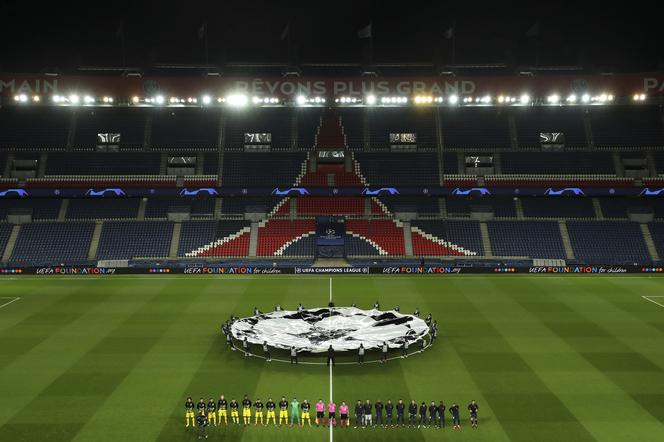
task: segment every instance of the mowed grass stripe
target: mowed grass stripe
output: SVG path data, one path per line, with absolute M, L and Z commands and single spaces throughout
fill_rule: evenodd
M 664 391 L 661 387 L 664 370 L 649 358 L 658 359 L 661 354 L 661 347 L 648 345 L 641 351 L 636 351 L 627 343 L 636 344 L 640 341 L 635 338 L 630 338 L 630 333 L 635 333 L 641 322 L 635 318 L 628 326 L 624 325 L 624 314 L 620 314 L 620 320 L 608 325 L 605 318 L 597 315 L 598 311 L 603 312 L 608 316 L 607 308 L 612 314 L 617 310 L 602 297 L 602 292 L 597 292 L 595 287 L 580 286 L 577 290 L 582 290 L 587 295 L 582 302 L 557 294 L 558 299 L 574 309 L 574 318 L 583 326 L 581 330 L 578 326 L 573 332 L 561 329 L 557 323 L 547 323 L 547 325 L 566 339 L 592 364 L 620 387 L 651 416 L 659 421 L 659 429 L 664 421 Z M 604 339 L 604 347 L 589 346 L 583 335 L 588 335 Z M 642 302 L 637 293 L 629 290 L 622 295 L 632 297 L 635 302 Z M 655 333 L 649 326 L 646 334 Z M 648 424 L 645 413 L 642 424 Z M 638 330 L 638 335 L 643 336 L 643 330 Z M 621 336 L 615 336 L 618 331 Z
M 22 299 L 0 309 L 0 338 L 4 335 L 5 331 L 18 324 L 33 315 L 37 312 L 51 307 L 59 302 L 72 292 L 69 287 L 59 287 L 55 284 L 53 288 L 48 288 L 41 284 L 23 280 L 15 281 L 6 281 L 0 278 L 0 298 L 9 298 L 7 299 L 0 299 L 0 305 L 4 304 L 17 297 Z
M 472 325 L 476 334 L 481 328 L 484 336 L 494 336 L 490 340 L 493 352 L 469 352 L 459 351 L 459 355 L 475 382 L 485 393 L 486 398 L 510 439 L 514 441 L 557 441 L 564 440 L 585 441 L 595 439 L 565 405 L 543 382 L 505 338 L 491 323 L 490 319 L 469 300 L 469 296 L 483 295 L 492 296 L 484 290 L 483 285 L 474 284 L 472 289 L 461 280 L 454 280 L 453 291 L 459 295 L 454 298 L 458 301 L 456 312 L 444 312 L 452 324 L 459 313 L 469 318 L 476 318 L 478 322 Z M 494 382 L 494 378 L 512 372 L 518 380 L 518 387 L 514 388 L 508 383 L 497 387 Z
M 380 398 L 384 405 L 390 398 L 395 405 L 400 398 L 407 404 L 413 399 L 420 400 L 416 392 L 411 391 L 405 375 L 416 375 L 418 371 L 413 361 L 420 360 L 423 354 L 409 359 L 389 361 L 385 364 L 374 364 L 337 366 L 334 370 L 334 379 L 335 399 L 338 405 L 344 399 L 350 408 L 351 416 L 351 429 L 337 429 L 334 433 L 334 441 L 351 442 L 369 440 L 393 441 L 397 440 L 424 441 L 425 437 L 421 431 L 409 428 L 364 430 L 355 429 L 354 409 L 357 399 L 364 403 L 368 398 L 373 405 Z M 384 282 L 368 278 L 363 278 L 359 280 L 333 279 L 335 306 L 348 306 L 356 302 L 359 308 L 371 309 L 375 301 L 379 301 L 383 310 L 390 309 L 404 299 L 394 295 L 402 290 L 412 290 L 408 283 L 392 285 L 392 290 L 382 291 Z M 373 351 L 366 354 L 367 360 L 379 358 L 378 353 Z M 393 416 L 396 421 L 396 408 Z M 352 357 L 356 361 L 356 353 Z
M 216 290 L 211 284 L 204 282 L 197 284 L 194 289 L 184 281 L 179 281 L 151 302 L 156 304 L 154 315 L 158 317 L 164 309 L 178 312 L 165 330 L 154 329 L 151 321 L 146 321 L 141 330 L 134 332 L 139 334 L 160 336 L 156 342 L 80 430 L 74 440 L 79 441 L 93 440 L 97 442 L 104 441 L 130 440 L 139 437 L 143 440 L 154 440 L 161 429 L 165 417 L 171 413 L 173 403 L 181 401 L 178 385 L 189 382 L 189 370 L 185 361 L 191 361 L 193 354 L 200 350 L 194 339 L 185 339 L 194 327 L 192 311 L 199 311 L 204 302 Z
M 540 315 L 545 315 L 550 319 L 555 316 L 563 318 L 572 310 L 558 301 L 547 292 L 561 290 L 559 283 L 543 282 L 533 284 L 531 290 L 515 291 L 508 280 L 487 282 L 486 292 L 491 295 L 468 296 L 477 308 L 485 313 L 492 323 L 521 355 L 526 362 L 538 375 L 551 391 L 557 395 L 596 439 L 605 440 L 643 436 L 648 435 L 648 428 L 630 428 L 626 423 L 633 419 L 639 419 L 643 412 L 622 389 L 614 384 L 542 322 Z M 598 404 L 619 403 L 623 406 L 604 408 Z
M 29 305 L 36 310 L 19 321 L 0 331 L 0 371 L 7 366 L 12 363 L 51 336 L 60 329 L 81 317 L 98 305 L 103 299 L 90 295 L 90 285 L 78 286 L 74 291 L 70 287 L 62 288 L 56 283 L 52 291 L 58 294 L 69 293 L 65 296 L 55 296 L 51 293 L 45 293 L 47 287 L 41 286 L 36 286 L 32 283 L 27 283 L 23 286 L 37 293 L 33 296 L 25 296 L 19 301 Z M 9 295 L 9 290 L 2 289 L 2 296 Z M 0 310 L 0 318 L 10 316 Z
M 194 333 L 187 333 L 181 338 L 197 348 L 190 360 L 182 362 L 188 369 L 188 373 L 183 375 L 179 397 L 175 403 L 171 404 L 170 416 L 165 417 L 156 441 L 190 440 L 195 429 L 184 430 L 184 402 L 187 396 L 192 396 L 196 403 L 201 396 L 207 401 L 212 396 L 216 401 L 220 394 L 224 394 L 229 402 L 233 397 L 240 403 L 244 394 L 254 390 L 257 374 L 238 353 L 230 350 L 220 332 L 220 326 L 231 314 L 245 316 L 253 306 L 247 305 L 251 300 L 252 293 L 279 290 L 279 284 L 273 286 L 269 280 L 248 280 L 235 279 L 226 281 L 213 280 L 215 285 L 219 287 L 219 293 L 202 299 L 197 305 L 198 310 L 190 312 Z M 235 440 L 240 439 L 243 429 L 232 427 L 217 430 L 211 427 L 210 432 L 214 439 L 217 431 Z
M 443 398 L 448 408 L 453 401 L 460 405 L 464 436 L 472 440 L 505 441 L 511 440 L 496 417 L 491 405 L 484 395 L 484 391 L 478 386 L 464 364 L 459 353 L 468 350 L 467 346 L 470 341 L 479 342 L 491 337 L 474 334 L 470 327 L 451 326 L 446 322 L 451 318 L 447 313 L 463 314 L 456 300 L 456 294 L 447 279 L 438 280 L 411 280 L 414 286 L 413 294 L 408 296 L 409 303 L 416 301 L 424 318 L 430 311 L 439 326 L 439 336 L 433 347 L 420 358 L 414 359 L 415 365 L 410 371 L 424 374 L 419 376 L 408 375 L 406 378 L 412 390 L 427 396 L 431 391 L 433 382 L 442 383 Z M 479 430 L 471 430 L 467 406 L 471 400 L 475 400 L 481 408 L 479 416 L 480 426 Z M 451 431 L 451 415 L 446 410 L 447 431 Z M 439 440 L 439 435 L 426 432 L 427 440 Z
M 256 377 L 253 389 L 247 392 L 253 402 L 259 397 L 264 404 L 270 396 L 277 404 L 283 395 L 289 401 L 295 396 L 300 403 L 306 398 L 312 405 L 311 419 L 315 419 L 314 403 L 320 398 L 327 402 L 329 395 L 329 369 L 325 366 L 315 366 L 303 364 L 294 365 L 275 362 L 268 363 L 258 358 L 249 358 L 243 363 L 247 371 L 255 373 Z M 283 308 L 294 310 L 300 302 L 306 307 L 323 307 L 329 304 L 329 279 L 299 282 L 292 280 L 264 285 L 248 294 L 246 306 L 238 306 L 245 310 L 240 312 L 242 316 L 254 313 L 246 311 L 248 307 L 256 306 L 262 311 L 272 311 L 275 304 L 280 303 Z M 313 428 L 295 428 L 254 427 L 243 431 L 239 440 L 251 442 L 277 438 L 286 438 L 293 441 L 329 441 L 328 430 L 314 427 L 316 423 L 312 422 Z M 262 355 L 262 349 L 254 347 L 253 351 Z M 231 352 L 233 357 L 242 358 L 238 352 Z M 334 290 L 335 298 L 338 291 Z
M 33 440 L 35 432 L 48 441 L 67 441 L 71 440 L 108 396 L 156 341 L 155 335 L 138 337 L 132 334 L 127 334 L 127 328 L 150 320 L 154 331 L 166 328 L 179 311 L 179 306 L 155 311 L 154 298 L 159 297 L 166 286 L 159 284 L 143 291 L 134 293 L 137 298 L 142 298 L 139 308 L 135 310 L 84 354 L 68 369 L 46 387 L 15 416 L 0 429 L 0 440 Z M 35 423 L 34 416 L 42 416 L 47 418 Z
M 0 401 L 0 435 L 2 431 L 2 426 L 28 404 L 55 379 L 70 368 L 74 363 L 101 339 L 125 320 L 127 316 L 140 307 L 145 301 L 134 296 L 129 296 L 122 292 L 114 296 L 109 296 L 101 291 L 89 296 L 97 299 L 97 303 L 84 314 L 70 321 L 62 327 L 58 327 L 49 337 L 0 371 L 0 390 L 9 400 Z M 75 310 L 79 305 L 63 303 L 57 307 L 64 310 L 70 307 Z M 108 314 L 111 310 L 115 314 Z M 52 316 L 50 320 L 57 320 Z

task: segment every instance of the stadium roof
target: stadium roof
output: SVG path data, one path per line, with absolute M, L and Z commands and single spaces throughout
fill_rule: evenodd
M 279 72 L 295 55 L 306 75 L 321 75 L 322 71 L 338 75 L 356 75 L 362 63 L 367 39 L 358 39 L 358 32 L 371 35 L 373 59 L 382 73 L 433 75 L 438 67 L 466 66 L 458 69 L 515 71 L 546 66 L 566 67 L 591 72 L 613 71 L 622 72 L 662 70 L 664 50 L 661 44 L 663 31 L 654 12 L 631 3 L 629 11 L 584 4 L 560 5 L 550 2 L 535 2 L 519 8 L 494 1 L 491 6 L 479 7 L 473 2 L 413 2 L 397 7 L 376 1 L 295 2 L 288 6 L 269 1 L 194 2 L 89 2 L 85 5 L 45 7 L 13 1 L 3 6 L 3 26 L 0 30 L 5 49 L 0 54 L 0 71 L 50 71 L 71 72 L 83 67 L 117 67 L 134 66 L 157 71 L 199 70 L 212 66 L 234 75 Z

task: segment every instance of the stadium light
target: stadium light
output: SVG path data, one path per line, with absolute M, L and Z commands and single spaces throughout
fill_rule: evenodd
M 560 98 L 558 94 L 552 94 L 547 97 L 547 102 L 551 104 L 557 104 L 560 100 Z
M 227 103 L 232 106 L 243 107 L 241 106 L 246 106 L 248 102 L 248 98 L 246 95 L 242 94 L 232 94 L 234 95 L 229 95 L 226 100 Z
M 642 93 L 641 94 L 637 93 L 638 94 L 634 94 L 633 99 L 633 101 L 645 101 L 646 97 L 646 95 Z
M 91 104 L 95 102 L 94 98 L 88 95 L 86 95 L 83 100 L 85 104 Z
M 157 104 L 164 104 L 165 100 L 163 95 L 156 95 L 158 96 L 154 97 L 153 102 L 155 102 Z
M 41 99 L 39 95 L 34 95 L 32 98 L 33 102 L 37 103 L 40 102 Z
M 375 105 L 377 100 L 375 95 L 368 95 L 366 98 L 366 103 L 369 105 Z
M 459 99 L 460 98 L 456 95 L 451 95 L 448 100 L 450 104 L 457 104 Z
M 133 98 L 132 96 L 132 103 L 137 104 L 139 103 L 140 99 L 138 96 L 134 96 Z
M 569 103 L 575 103 L 577 100 L 577 96 L 575 94 L 571 94 L 567 97 L 566 101 Z
M 298 95 L 296 98 L 296 103 L 299 105 L 303 105 L 305 104 L 307 100 L 305 96 L 301 95 Z
M 80 98 L 79 96 L 75 94 L 71 94 L 69 97 L 69 102 L 73 104 L 78 104 L 80 100 Z
M 489 95 L 484 95 L 486 96 L 482 97 L 481 102 L 485 104 L 490 104 L 491 102 L 491 96 Z
M 501 95 L 497 97 L 497 102 L 502 104 L 503 103 L 505 102 L 505 97 L 502 95 Z M 508 98 L 508 103 L 509 101 L 509 96 Z
M 587 93 L 582 95 L 582 102 L 586 103 L 590 102 L 591 98 L 589 94 L 588 95 Z
M 526 105 L 524 104 L 528 104 L 530 101 L 530 96 L 527 94 L 522 94 L 520 98 L 520 103 Z
M 202 103 L 206 105 L 208 105 L 210 104 L 212 100 L 210 96 L 208 95 L 204 95 L 202 98 Z

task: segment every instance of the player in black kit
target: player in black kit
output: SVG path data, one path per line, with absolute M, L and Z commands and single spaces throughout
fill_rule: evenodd
M 468 405 L 468 409 L 470 414 L 470 421 L 473 428 L 477 428 L 478 424 L 478 410 L 479 408 L 476 402 L 474 400 Z
M 405 421 L 404 417 L 405 411 L 405 407 L 406 407 L 402 400 L 400 399 L 397 404 L 396 407 L 397 411 L 396 424 L 397 428 L 399 425 L 400 422 L 402 426 L 405 425 Z
M 385 425 L 388 426 L 394 427 L 393 414 L 394 405 L 391 402 L 389 399 L 385 405 L 385 414 L 386 416 L 385 421 Z
M 418 408 L 417 405 L 414 400 L 412 400 L 408 407 L 409 417 L 409 426 L 413 426 L 416 424 L 417 420 L 416 415 L 417 417 L 417 412 Z

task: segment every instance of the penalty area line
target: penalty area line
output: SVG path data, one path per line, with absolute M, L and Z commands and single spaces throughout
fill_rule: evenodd
M 664 308 L 664 304 L 663 304 L 652 299 L 650 298 L 664 298 L 664 296 L 659 296 L 659 295 L 657 296 L 642 296 L 642 298 L 646 300 L 659 306 Z
M 5 307 L 21 299 L 20 297 L 0 297 L 0 300 L 10 300 L 1 304 L 0 305 L 0 309 Z

